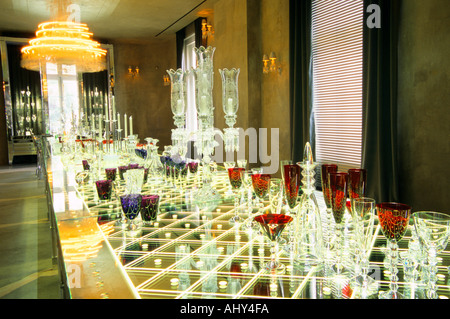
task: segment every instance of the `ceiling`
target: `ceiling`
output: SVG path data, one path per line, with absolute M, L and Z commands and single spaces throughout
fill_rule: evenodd
M 215 0 L 72 0 L 71 2 L 80 8 L 80 22 L 87 23 L 90 31 L 94 33 L 94 38 L 111 39 L 140 39 L 163 38 L 173 34 L 200 16 L 205 16 L 212 11 L 212 4 Z M 34 33 L 39 23 L 50 20 L 52 16 L 51 11 L 63 0 L 0 0 L 0 32 L 15 32 Z

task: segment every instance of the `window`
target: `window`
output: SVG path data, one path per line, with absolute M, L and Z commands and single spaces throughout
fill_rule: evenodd
M 75 118 L 79 119 L 79 108 L 78 81 L 75 65 L 58 65 L 50 63 L 47 63 L 46 67 L 48 96 L 49 120 L 50 132 L 57 133 L 68 132 L 71 128 L 71 123 L 66 121 L 70 121 Z
M 197 113 L 195 101 L 195 82 L 194 77 L 192 73 L 187 73 L 186 84 L 187 97 L 186 114 L 186 130 L 189 132 L 193 132 L 197 131 L 198 124 L 197 123 Z M 195 33 L 192 33 L 184 39 L 183 51 L 182 60 L 182 67 L 183 71 L 191 70 L 191 68 L 196 68 L 196 58 L 194 50 L 195 44 Z
M 313 70 L 313 110 L 315 118 L 316 154 L 316 160 L 320 163 L 337 163 L 340 170 L 345 171 L 349 168 L 361 167 L 362 135 L 362 76 L 363 0 L 343 1 L 312 0 L 312 48 Z

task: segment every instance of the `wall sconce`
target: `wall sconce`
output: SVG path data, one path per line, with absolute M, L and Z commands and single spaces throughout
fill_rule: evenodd
M 212 25 L 208 24 L 206 19 L 203 19 L 202 22 L 202 39 L 204 39 L 204 40 L 209 37 L 211 37 L 214 33 L 214 31 L 212 29 Z
M 281 73 L 281 66 L 277 65 L 276 60 L 278 59 L 277 58 L 274 52 L 272 50 L 269 57 L 265 54 L 263 56 L 263 73 L 266 74 L 270 73 L 271 72 L 275 72 L 278 70 L 279 73 Z
M 263 74 L 268 74 L 269 72 L 269 68 L 268 64 L 270 60 L 269 59 L 267 55 L 265 53 L 263 56 Z
M 140 70 L 138 66 L 134 67 L 130 66 L 128 68 L 128 74 L 133 77 L 138 76 L 140 72 Z
M 168 75 L 163 75 L 163 80 L 164 86 L 169 86 L 170 84 L 170 79 Z

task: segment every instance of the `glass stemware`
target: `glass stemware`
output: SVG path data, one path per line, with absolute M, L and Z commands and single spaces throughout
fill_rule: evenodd
M 226 161 L 222 164 L 224 164 L 225 169 L 229 174 L 229 169 L 235 167 L 235 162 L 233 161 Z M 233 186 L 231 185 L 231 181 L 230 179 L 230 184 L 227 189 L 226 195 L 227 197 L 232 196 L 233 196 L 234 192 L 233 190 Z
M 342 243 L 344 226 L 342 222 L 346 207 L 347 192 L 348 178 L 348 173 L 337 172 L 335 173 L 329 173 L 329 181 L 331 200 L 331 208 L 333 215 L 335 223 L 336 237 L 336 261 L 334 267 L 336 274 L 341 274 L 347 271 L 345 268 L 342 261 Z
M 257 172 L 252 172 L 252 184 L 254 192 L 258 201 L 259 213 L 261 213 L 263 205 L 262 202 L 268 193 L 270 185 L 271 178 L 271 174 L 266 174 L 260 173 L 261 171 Z
M 121 206 L 124 214 L 126 218 L 129 222 L 128 226 L 128 230 L 136 230 L 138 227 L 136 220 L 140 212 L 141 208 L 142 196 L 139 194 L 125 194 L 120 196 Z
M 450 216 L 439 212 L 423 211 L 413 213 L 414 225 L 421 245 L 427 254 L 427 262 L 428 280 L 426 290 L 427 298 L 432 299 L 438 298 L 436 285 L 437 279 L 437 254 L 446 248 L 450 234 Z
M 270 250 L 271 254 L 271 260 L 264 266 L 267 271 L 281 273 L 285 271 L 285 265 L 279 262 L 278 257 L 278 239 L 284 229 L 293 219 L 292 217 L 284 214 L 262 214 L 264 215 L 259 215 L 254 218 L 257 223 L 259 224 L 262 231 L 268 238 L 270 240 L 271 246 Z
M 98 196 L 99 200 L 103 201 L 107 201 L 111 199 L 111 197 L 113 185 L 111 180 L 100 180 L 95 182 Z
M 375 207 L 376 203 L 374 199 L 366 197 L 360 197 L 353 200 L 352 208 L 354 213 L 353 220 L 355 231 L 355 237 L 357 265 L 358 269 L 356 272 L 356 276 L 351 283 L 353 291 L 358 290 L 359 299 L 365 299 L 374 294 L 378 291 L 378 285 L 376 281 L 368 275 L 369 269 L 369 258 L 373 236 L 374 236 L 376 227 L 374 226 L 375 216 Z
M 329 257 L 331 253 L 331 244 L 334 231 L 332 224 L 333 219 L 332 215 L 331 202 L 331 194 L 329 182 L 329 173 L 336 173 L 338 168 L 337 164 L 321 164 L 321 180 L 323 196 L 326 207 L 326 220 L 324 230 L 324 236 L 326 243 L 327 256 Z
M 125 183 L 126 191 L 127 194 L 140 194 L 141 192 L 144 180 L 144 176 L 145 172 L 144 169 L 137 168 L 133 168 L 133 169 L 128 168 L 128 169 L 124 174 Z
M 240 168 L 230 167 L 232 168 L 228 168 L 228 174 L 231 187 L 234 197 L 234 214 L 235 214 L 230 220 L 231 223 L 238 223 L 243 221 L 243 218 L 239 216 L 238 209 L 240 197 L 239 194 L 240 191 L 243 183 L 243 173 L 245 170 L 244 168 Z
M 381 229 L 387 240 L 387 254 L 389 254 L 390 259 L 389 271 L 391 276 L 390 280 L 389 291 L 379 292 L 379 299 L 402 299 L 403 297 L 398 291 L 397 279 L 398 280 L 397 274 L 398 270 L 397 268 L 398 256 L 398 241 L 400 241 L 404 235 L 407 229 L 411 213 L 411 207 L 404 204 L 392 202 L 386 202 L 384 203 L 378 203 L 376 207 Z
M 153 222 L 157 219 L 158 209 L 159 211 L 160 196 L 158 195 L 142 195 L 141 202 L 141 207 L 140 209 L 141 217 L 143 221 L 144 225 L 152 226 Z
M 353 213 L 352 209 L 353 205 L 352 201 L 357 198 L 364 197 L 366 193 L 367 169 L 349 169 L 348 172 L 349 176 L 348 191 L 348 195 L 350 202 L 350 212 L 353 217 Z
M 289 211 L 290 216 L 291 215 L 295 217 L 296 213 L 298 194 L 301 182 L 301 168 L 296 164 L 288 164 L 283 166 L 284 186 L 284 194 Z M 294 223 L 289 225 L 289 239 L 288 248 L 293 251 L 295 248 L 295 232 L 300 230 L 295 230 L 295 225 L 299 223 Z
M 106 179 L 110 180 L 114 182 L 116 179 L 116 175 L 117 169 L 115 168 L 105 168 L 105 171 Z
M 282 205 L 283 204 L 282 191 L 283 186 L 282 181 L 280 178 L 272 178 L 270 183 L 269 194 L 269 198 L 271 210 L 273 214 L 277 214 L 281 213 Z

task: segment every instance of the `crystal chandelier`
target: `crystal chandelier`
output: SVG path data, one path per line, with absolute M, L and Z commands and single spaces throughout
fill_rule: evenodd
M 58 64 L 76 65 L 77 72 L 98 72 L 106 69 L 106 50 L 100 48 L 100 43 L 91 39 L 93 33 L 89 32 L 89 28 L 86 24 L 65 20 L 59 15 L 60 18 L 39 24 L 36 33 L 36 38 L 30 40 L 28 45 L 22 48 L 22 57 L 21 66 L 29 70 L 40 71 L 41 63 L 46 63 L 48 62 Z

